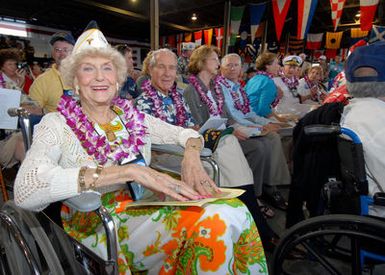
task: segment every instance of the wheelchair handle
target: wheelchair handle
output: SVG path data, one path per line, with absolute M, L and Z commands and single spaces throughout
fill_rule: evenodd
M 25 151 L 29 151 L 27 150 L 31 147 L 32 141 L 32 134 L 31 123 L 29 115 L 30 115 L 28 111 L 21 107 L 17 108 L 8 108 L 7 113 L 12 117 L 18 116 L 18 121 L 20 126 L 23 137 L 25 147 Z
M 7 111 L 8 115 L 12 117 L 28 117 L 29 113 L 23 108 L 20 107 L 16 108 L 9 108 Z
M 336 134 L 336 135 L 341 134 L 341 127 L 338 125 L 329 125 L 315 124 L 313 125 L 309 125 L 304 127 L 304 133 L 309 136 L 323 135 L 327 135 Z

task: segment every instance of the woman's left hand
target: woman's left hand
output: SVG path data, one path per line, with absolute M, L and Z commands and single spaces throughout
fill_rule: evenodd
M 182 172 L 181 170 L 182 181 L 186 182 L 189 185 L 193 187 L 195 191 L 197 191 L 200 195 L 208 197 L 212 197 L 212 194 L 221 192 L 213 180 L 209 176 L 204 169 L 201 162 L 200 158 L 196 159 L 197 158 L 191 156 L 187 153 L 184 157 L 182 164 Z

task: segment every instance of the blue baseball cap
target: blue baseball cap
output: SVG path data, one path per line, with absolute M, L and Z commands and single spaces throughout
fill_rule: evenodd
M 348 58 L 345 65 L 345 73 L 346 79 L 350 82 L 385 82 L 385 41 L 380 41 L 370 45 L 357 48 Z M 355 76 L 355 72 L 360 68 L 370 68 L 376 71 L 377 75 L 363 76 Z
M 75 40 L 71 33 L 69 32 L 58 32 L 54 34 L 53 34 L 49 42 L 52 46 L 55 42 L 60 41 L 65 41 L 73 45 L 75 44 Z

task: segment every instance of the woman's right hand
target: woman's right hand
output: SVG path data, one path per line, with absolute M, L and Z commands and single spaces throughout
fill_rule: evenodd
M 201 196 L 189 186 L 185 182 L 177 180 L 166 174 L 157 171 L 149 167 L 145 167 L 140 165 L 133 164 L 126 166 L 132 176 L 130 178 L 136 182 L 141 184 L 154 192 L 164 194 L 173 198 L 180 201 L 197 200 L 201 198 Z

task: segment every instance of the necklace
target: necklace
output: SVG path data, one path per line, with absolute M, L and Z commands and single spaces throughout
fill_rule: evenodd
M 128 157 L 133 157 L 139 153 L 144 144 L 144 138 L 146 134 L 146 128 L 143 124 L 145 115 L 137 110 L 130 101 L 118 98 L 112 99 L 113 110 L 116 110 L 119 117 L 122 116 L 122 121 L 128 133 L 128 138 L 116 139 L 111 147 L 105 136 L 98 135 L 93 125 L 84 113 L 78 101 L 77 101 L 71 97 L 63 95 L 60 100 L 58 106 L 58 111 L 63 115 L 66 120 L 67 125 L 71 128 L 83 147 L 89 155 L 93 156 L 99 164 L 105 164 L 109 158 L 110 159 L 115 162 Z
M 235 84 L 232 88 L 231 86 L 228 82 L 228 80 L 222 77 L 222 81 L 221 82 L 226 88 L 230 90 L 231 97 L 232 97 L 235 108 L 245 114 L 250 112 L 250 105 L 249 100 L 242 86 L 239 85 L 239 94 L 237 90 L 234 90 Z M 241 96 L 242 98 L 242 103 L 241 100 Z
M 296 97 L 298 96 L 297 87 L 299 83 L 298 78 L 294 76 L 290 78 L 283 76 L 281 76 L 281 78 L 282 80 L 289 89 L 293 96 Z
M 214 92 L 216 96 L 217 103 L 217 107 L 213 106 L 215 105 L 207 95 L 208 90 L 204 91 L 202 86 L 201 85 L 198 80 L 198 77 L 194 75 L 190 75 L 189 80 L 190 84 L 193 86 L 198 93 L 202 102 L 206 104 L 208 106 L 209 112 L 212 115 L 221 115 L 223 111 L 224 100 L 224 96 L 223 96 L 220 84 L 222 77 L 218 76 L 215 77 L 214 82 Z
M 109 142 L 112 142 L 116 140 L 117 138 L 115 134 L 116 131 L 118 131 L 122 130 L 122 126 L 119 122 L 115 124 L 113 124 L 114 118 L 112 118 L 109 122 L 105 123 L 101 123 L 92 116 L 87 112 L 88 117 L 89 117 L 94 121 L 93 125 L 95 129 L 95 123 L 104 131 Z M 116 115 L 116 111 L 115 113 L 112 107 L 111 109 Z
M 154 116 L 164 121 L 167 121 L 166 115 L 164 113 L 162 108 L 163 104 L 158 92 L 156 90 L 151 84 L 151 80 L 147 80 L 143 82 L 141 87 L 145 95 L 146 95 L 152 100 L 153 104 L 153 108 Z M 182 95 L 178 92 L 176 88 L 176 84 L 175 83 L 169 92 L 169 94 L 175 106 L 176 114 L 176 120 L 175 124 L 178 126 L 184 127 L 187 120 L 187 116 L 185 107 L 182 99 Z

